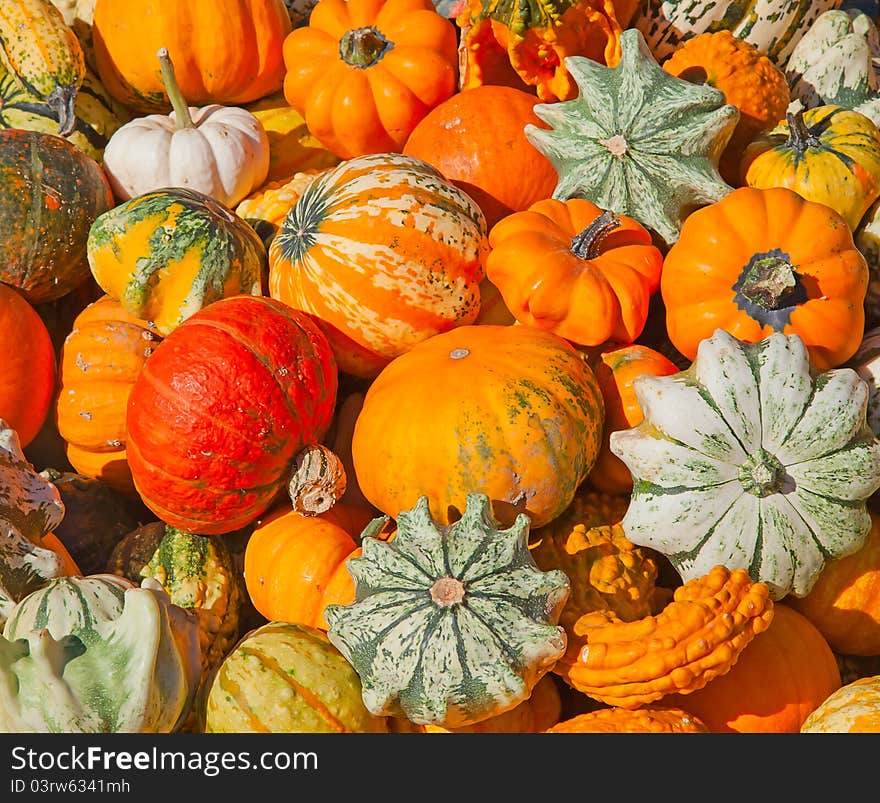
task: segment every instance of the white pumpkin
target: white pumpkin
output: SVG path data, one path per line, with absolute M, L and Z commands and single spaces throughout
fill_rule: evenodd
M 152 114 L 133 119 L 115 131 L 104 150 L 103 166 L 116 199 L 121 202 L 157 189 L 182 187 L 199 191 L 231 208 L 266 181 L 269 168 L 269 140 L 263 125 L 255 115 L 243 108 L 214 104 L 189 108 L 180 92 L 165 48 L 158 52 L 166 88 L 173 107 L 170 115 Z

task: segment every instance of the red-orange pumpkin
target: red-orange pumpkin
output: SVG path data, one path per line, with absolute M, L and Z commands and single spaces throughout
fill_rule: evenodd
M 165 338 L 150 357 L 131 389 L 126 414 L 128 460 L 134 483 L 145 504 L 161 519 L 175 528 L 198 534 L 228 533 L 255 521 L 286 487 L 296 454 L 306 445 L 323 439 L 332 418 L 338 382 L 336 363 L 326 337 L 309 316 L 266 297 L 242 295 L 224 298 L 199 310 Z

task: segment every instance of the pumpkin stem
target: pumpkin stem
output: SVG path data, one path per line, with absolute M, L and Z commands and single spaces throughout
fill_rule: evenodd
M 327 447 L 321 444 L 311 444 L 300 451 L 296 456 L 293 471 L 287 488 L 294 510 L 302 515 L 313 516 L 327 511 L 342 497 L 346 489 L 346 473 L 342 460 Z
M 621 226 L 621 219 L 611 211 L 606 210 L 589 224 L 582 232 L 573 238 L 571 248 L 572 253 L 582 259 L 594 259 L 599 256 L 601 242 L 608 234 Z
M 169 56 L 167 48 L 162 47 L 157 53 L 164 85 L 175 114 L 176 131 L 195 127 L 194 126 L 188 105 L 181 91 L 177 82 L 172 61 Z
M 754 455 L 750 455 L 746 461 L 739 468 L 739 480 L 744 490 L 759 497 L 763 497 L 781 491 L 785 486 L 787 477 L 784 466 L 776 457 L 761 448 Z
M 817 137 L 813 134 L 807 126 L 803 116 L 803 110 L 801 109 L 794 113 L 786 113 L 786 119 L 790 130 L 789 138 L 786 144 L 800 154 L 804 154 L 810 147 L 819 147 L 821 143 Z
M 430 588 L 430 594 L 432 601 L 436 604 L 446 607 L 453 604 L 462 602 L 465 595 L 465 590 L 464 586 L 460 580 L 447 576 L 436 580 Z
M 340 56 L 349 65 L 360 68 L 368 68 L 381 59 L 387 51 L 393 47 L 393 43 L 384 37 L 381 32 L 371 27 L 365 27 L 349 30 L 341 37 L 339 45 Z
M 774 254 L 769 254 L 763 258 L 754 260 L 739 289 L 741 295 L 753 303 L 768 310 L 776 310 L 784 306 L 797 285 L 797 279 L 793 266 L 785 259 Z

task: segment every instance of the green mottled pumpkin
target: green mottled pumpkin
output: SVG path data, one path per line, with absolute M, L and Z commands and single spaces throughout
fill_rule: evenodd
M 203 729 L 205 733 L 388 733 L 389 727 L 386 718 L 375 716 L 366 709 L 361 698 L 361 686 L 357 673 L 321 630 L 297 623 L 270 622 L 247 633 L 224 660 L 207 685 L 203 708 Z
M 90 227 L 97 217 L 111 208 L 114 202 L 109 184 L 99 164 L 67 140 L 44 132 L 15 129 L 0 129 L 0 232 L 0 282 L 16 287 L 31 304 L 37 305 L 60 298 L 84 282 L 89 276 L 86 247 Z
M 265 247 L 253 228 L 222 204 L 200 192 L 184 188 L 163 188 L 135 197 L 100 215 L 91 227 L 87 243 L 88 262 L 95 280 L 109 296 L 119 301 L 124 310 L 141 319 L 151 321 L 162 336 L 167 335 L 199 309 L 221 298 L 242 294 L 264 295 L 268 273 L 268 259 Z
M 540 571 L 528 549 L 529 518 L 521 513 L 512 526 L 503 530 L 493 518 L 487 495 L 470 493 L 462 518 L 450 525 L 439 524 L 431 515 L 427 497 L 422 497 L 413 509 L 398 513 L 396 530 L 387 541 L 371 536 L 385 521 L 377 518 L 364 532 L 361 556 L 348 558 L 347 566 L 355 584 L 355 601 L 348 605 L 328 605 L 325 610 L 329 639 L 355 668 L 362 682 L 364 705 L 375 715 L 404 717 L 417 724 L 459 728 L 505 713 L 527 699 L 540 679 L 553 668 L 566 649 L 566 631 L 557 623 L 570 591 L 570 581 L 562 570 Z
M 575 197 L 587 198 L 604 209 L 634 218 L 670 245 L 676 240 L 685 217 L 696 207 L 720 200 L 731 190 L 718 173 L 719 160 L 740 118 L 738 107 L 725 103 L 724 93 L 708 84 L 692 83 L 665 72 L 651 54 L 640 31 L 631 27 L 620 35 L 621 60 L 612 68 L 582 56 L 568 56 L 564 63 L 579 88 L 579 95 L 572 100 L 535 105 L 534 112 L 549 128 L 526 124 L 525 136 L 554 165 L 559 178 L 552 197 L 563 200 Z
M 853 369 L 839 368 L 817 374 L 801 337 L 776 333 L 756 343 L 742 342 L 720 328 L 700 343 L 694 363 L 685 372 L 661 377 L 642 375 L 633 384 L 645 420 L 635 428 L 611 433 L 611 449 L 630 468 L 634 484 L 630 506 L 622 521 L 626 537 L 637 545 L 648 546 L 667 556 L 685 581 L 704 575 L 717 565 L 747 570 L 753 581 L 766 583 L 773 599 L 807 595 L 827 562 L 859 550 L 872 526 L 865 502 L 880 486 L 880 444 L 866 422 L 867 386 Z

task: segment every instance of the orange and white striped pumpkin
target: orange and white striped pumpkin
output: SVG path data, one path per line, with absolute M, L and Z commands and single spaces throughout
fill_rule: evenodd
M 310 183 L 286 217 L 270 246 L 269 292 L 272 297 L 316 317 L 330 340 L 340 369 L 355 376 L 373 377 L 391 360 L 427 338 L 460 325 L 473 323 L 480 310 L 480 282 L 484 277 L 484 264 L 488 249 L 486 218 L 472 199 L 424 161 L 394 152 L 356 157 L 331 168 Z

